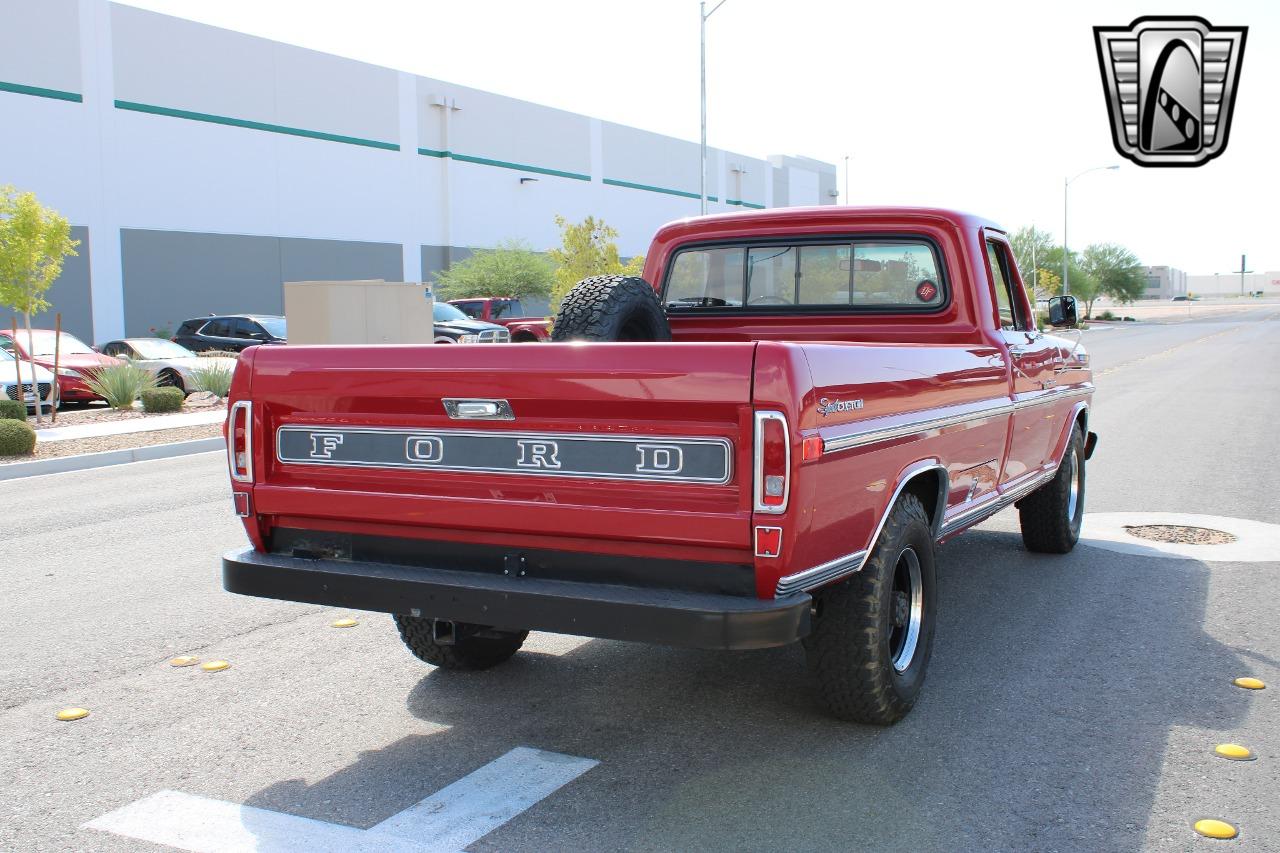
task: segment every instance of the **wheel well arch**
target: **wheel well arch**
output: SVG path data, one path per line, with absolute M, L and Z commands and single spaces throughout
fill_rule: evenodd
M 521 330 L 511 334 L 511 341 L 520 343 L 537 342 L 538 339 L 533 332 L 526 330 Z
M 902 494 L 911 494 L 919 499 L 930 519 L 935 538 L 940 535 L 945 513 L 949 488 L 949 475 L 946 468 L 936 460 L 929 460 L 912 466 L 902 473 L 897 493 L 885 510 L 886 517 Z

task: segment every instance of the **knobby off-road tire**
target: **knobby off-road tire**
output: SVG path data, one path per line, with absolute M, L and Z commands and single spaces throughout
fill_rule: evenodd
M 416 657 L 434 666 L 452 670 L 485 670 L 505 661 L 519 651 L 529 632 L 502 632 L 463 623 L 455 623 L 456 642 L 449 645 L 438 644 L 433 638 L 433 619 L 395 614 L 394 619 L 403 642 Z M 484 636 L 475 635 L 475 630 L 483 630 Z
M 831 713 L 839 719 L 886 726 L 901 720 L 912 708 L 923 683 L 931 650 L 936 615 L 935 544 L 929 517 L 917 496 L 904 493 L 892 508 L 869 560 L 861 571 L 846 581 L 821 590 L 815 597 L 816 613 L 812 632 L 804 642 L 808 662 L 817 679 L 820 696 Z M 915 623 L 914 645 L 910 645 L 911 623 Z
M 641 278 L 615 275 L 590 277 L 581 281 L 565 296 L 555 320 L 552 332 L 552 341 L 578 341 L 635 342 L 671 340 L 671 331 L 662 307 L 652 287 Z
M 1022 536 L 1026 548 L 1032 552 L 1064 554 L 1071 551 L 1079 538 L 1084 508 L 1086 471 L 1083 434 L 1077 425 L 1073 429 L 1064 457 L 1054 477 L 1018 503 Z

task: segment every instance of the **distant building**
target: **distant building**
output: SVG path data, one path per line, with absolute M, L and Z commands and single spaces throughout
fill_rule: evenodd
M 1144 268 L 1146 280 L 1146 289 L 1141 299 L 1171 299 L 1177 296 L 1186 296 L 1188 289 L 1188 277 L 1186 273 L 1178 269 L 1167 266 L 1148 266 Z
M 1228 272 L 1188 276 L 1187 283 L 1190 293 L 1199 296 L 1235 296 L 1261 293 L 1266 296 L 1280 296 L 1280 270 L 1244 274 L 1243 279 L 1239 273 Z
M 282 281 L 342 279 L 426 280 L 477 248 L 517 238 L 542 251 L 558 243 L 557 213 L 575 222 L 594 214 L 618 230 L 621 255 L 642 254 L 660 224 L 699 213 L 701 163 L 698 143 L 102 0 L 0 1 L 0 182 L 31 191 L 68 218 L 80 245 L 48 296 L 66 329 L 90 342 L 164 329 L 207 313 L 282 312 Z M 712 148 L 706 157 L 709 212 L 836 203 L 836 166 L 802 157 L 761 158 Z M 785 105 L 760 105 L 760 122 L 784 121 Z

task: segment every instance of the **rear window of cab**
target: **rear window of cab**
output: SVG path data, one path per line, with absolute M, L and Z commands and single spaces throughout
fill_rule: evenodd
M 762 243 L 692 247 L 679 250 L 669 263 L 662 299 L 669 312 L 745 309 L 772 312 L 809 309 L 865 311 L 936 311 L 947 304 L 947 291 L 936 249 L 930 242 L 921 239 L 877 238 L 830 242 Z

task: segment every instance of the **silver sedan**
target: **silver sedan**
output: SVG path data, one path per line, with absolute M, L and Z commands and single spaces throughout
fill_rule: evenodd
M 160 338 L 142 337 L 114 340 L 102 345 L 99 349 L 103 354 L 128 359 L 156 375 L 161 386 L 174 386 L 188 394 L 199 389 L 193 369 L 217 367 L 229 371 L 234 370 L 237 359 L 217 356 L 203 357 L 174 342 Z

